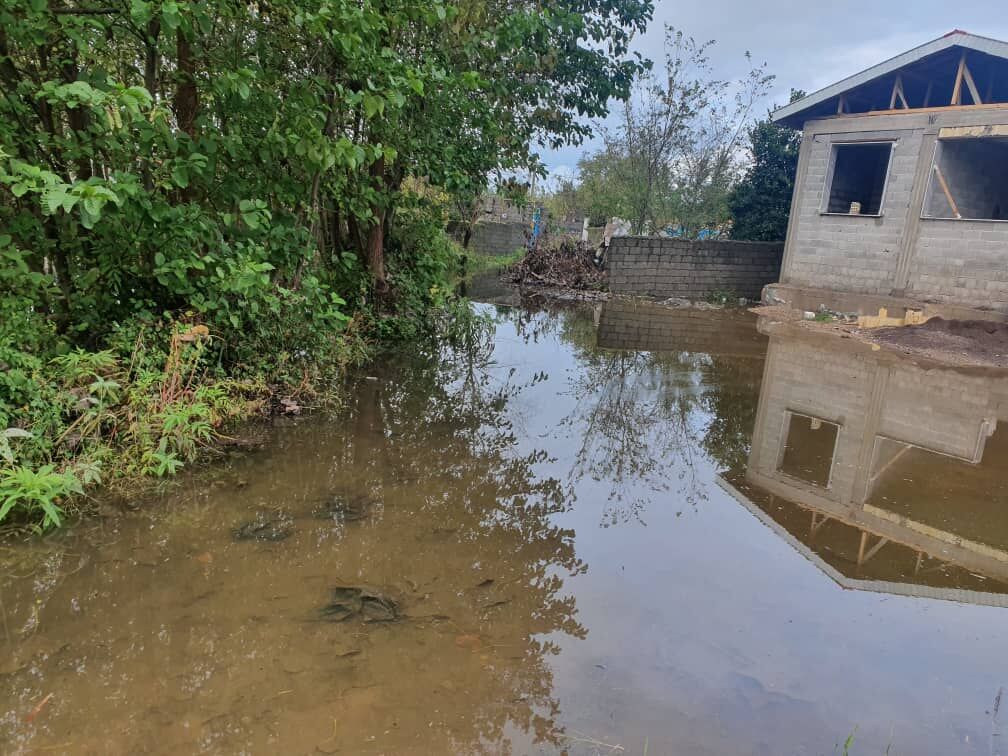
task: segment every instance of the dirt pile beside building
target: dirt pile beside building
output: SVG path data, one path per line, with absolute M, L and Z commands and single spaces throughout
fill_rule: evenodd
M 975 365 L 1008 368 L 1008 323 L 974 320 L 947 320 L 935 317 L 920 325 L 880 328 L 862 332 L 874 343 L 911 354 L 960 365 Z
M 920 325 L 890 326 L 872 328 L 860 327 L 852 320 L 853 316 L 838 316 L 827 311 L 820 313 L 806 313 L 781 305 L 762 305 L 749 310 L 769 321 L 796 328 L 855 340 L 872 345 L 876 349 L 886 349 L 946 366 L 992 368 L 1008 368 L 1008 323 L 983 320 L 950 320 L 935 316 Z

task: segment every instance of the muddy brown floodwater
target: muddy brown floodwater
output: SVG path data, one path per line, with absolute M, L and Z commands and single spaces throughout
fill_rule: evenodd
M 853 732 L 852 754 L 1000 754 L 1007 712 L 997 703 L 1008 680 L 1008 430 L 1008 381 L 997 375 L 927 369 L 833 338 L 775 330 L 746 313 L 697 312 L 615 301 L 591 307 L 550 311 L 476 305 L 496 319 L 492 338 L 436 354 L 406 353 L 362 377 L 344 414 L 277 425 L 266 448 L 184 477 L 164 492 L 32 544 L 3 544 L 0 589 L 0 748 L 4 753 L 493 754 L 835 754 Z

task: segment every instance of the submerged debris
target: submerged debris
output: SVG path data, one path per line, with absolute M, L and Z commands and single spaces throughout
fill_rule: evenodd
M 369 517 L 376 503 L 374 499 L 366 495 L 350 495 L 342 493 L 334 493 L 322 500 L 312 511 L 312 515 L 319 519 L 331 519 L 340 522 L 353 522 L 362 520 Z
M 233 529 L 232 536 L 235 541 L 279 542 L 287 538 L 293 533 L 293 522 L 288 515 L 281 513 L 258 513 L 256 518 Z
M 396 601 L 370 588 L 354 586 L 338 586 L 333 589 L 331 602 L 321 609 L 321 614 L 326 621 L 341 622 L 357 617 L 365 622 L 387 622 L 397 620 L 400 616 L 400 608 Z
M 511 266 L 503 276 L 508 281 L 525 285 L 582 290 L 600 290 L 605 288 L 605 276 L 603 270 L 596 265 L 593 252 L 586 244 L 564 236 L 559 241 L 541 245 L 527 252 L 525 256 Z

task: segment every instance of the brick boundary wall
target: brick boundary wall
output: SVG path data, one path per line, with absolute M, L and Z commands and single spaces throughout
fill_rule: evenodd
M 674 297 L 701 299 L 713 292 L 730 292 L 738 296 L 758 300 L 764 285 L 779 281 L 784 242 L 698 241 L 649 237 L 616 237 L 611 242 L 607 257 L 610 290 L 614 293 L 665 298 Z

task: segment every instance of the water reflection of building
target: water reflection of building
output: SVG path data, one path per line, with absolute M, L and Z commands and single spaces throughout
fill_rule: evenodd
M 858 343 L 761 321 L 760 328 L 770 338 L 752 444 L 744 481 L 727 476 L 745 494 L 746 506 L 847 587 L 1008 605 L 1008 471 L 1002 466 L 1008 452 L 1008 432 L 998 420 L 1008 419 L 1008 378 L 946 369 L 926 369 Z

